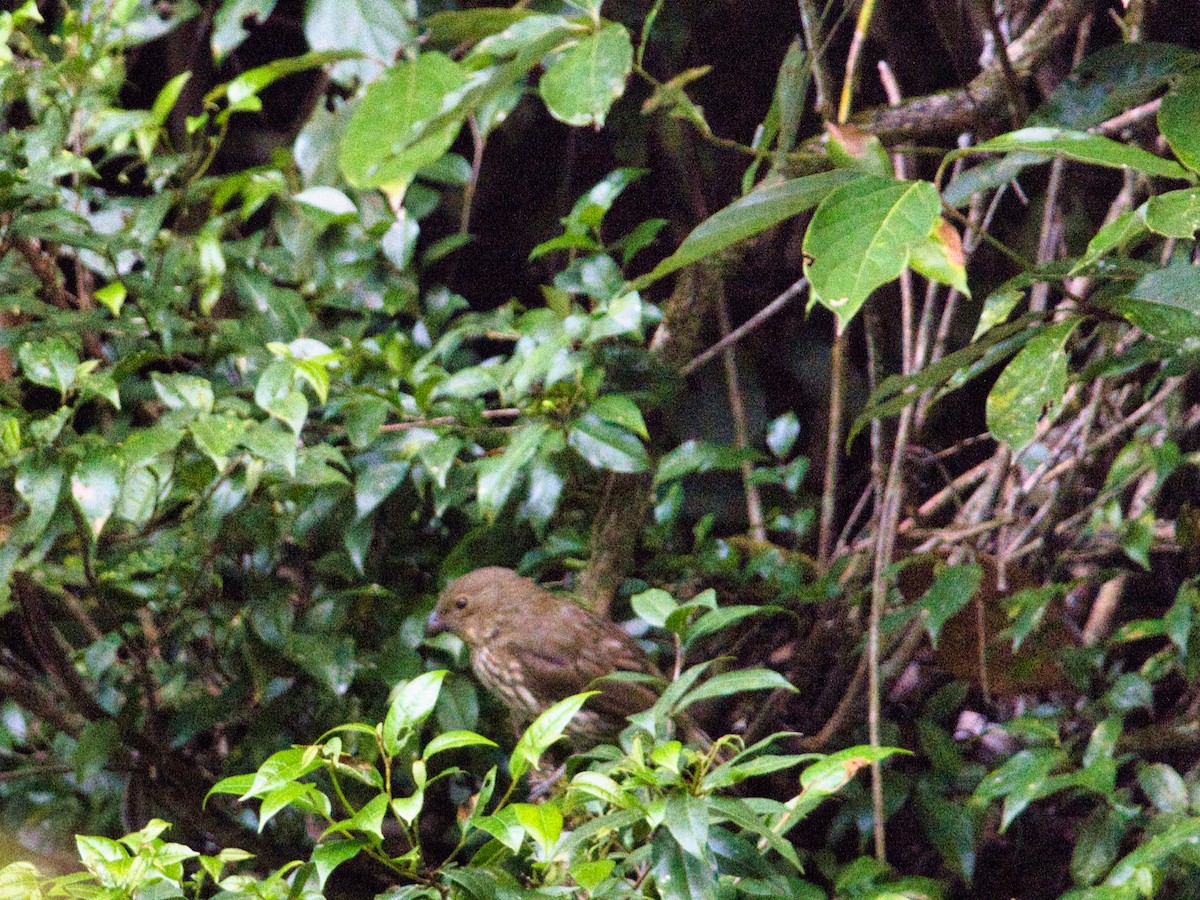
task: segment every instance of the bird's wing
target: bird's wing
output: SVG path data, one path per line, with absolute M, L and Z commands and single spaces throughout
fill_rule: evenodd
M 616 625 L 600 620 L 579 607 L 562 603 L 540 623 L 537 631 L 509 636 L 507 642 L 509 651 L 519 654 L 525 670 L 527 687 L 547 704 L 590 689 L 600 689 L 602 694 L 589 700 L 589 707 L 619 718 L 643 710 L 653 703 L 657 695 L 649 685 L 636 682 L 593 682 L 616 671 L 653 672 L 653 666 L 635 640 Z

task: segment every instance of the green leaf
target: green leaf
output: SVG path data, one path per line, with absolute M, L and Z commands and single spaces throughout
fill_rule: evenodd
M 635 280 L 630 287 L 639 290 L 685 266 L 703 259 L 814 207 L 836 188 L 856 178 L 856 174 L 845 170 L 836 170 L 798 178 L 759 188 L 715 213 L 695 228 L 672 255 L 661 262 L 649 273 Z
M 562 813 L 554 804 L 548 803 L 535 804 L 525 803 L 512 804 L 511 808 L 517 820 L 540 848 L 539 859 L 547 863 L 551 860 L 555 846 L 561 836 L 564 822 Z
M 284 430 L 272 423 L 254 423 L 247 428 L 240 438 L 241 445 L 250 450 L 252 454 L 268 462 L 280 466 L 290 475 L 295 475 L 296 465 L 297 443 L 295 434 Z
M 619 426 L 648 441 L 649 435 L 641 411 L 631 398 L 623 394 L 607 394 L 596 399 L 589 407 L 589 411 L 601 419 Z
M 1157 339 L 1178 346 L 1188 346 L 1200 336 L 1200 269 L 1185 262 L 1177 262 L 1143 275 L 1125 297 L 1121 297 L 1111 302 L 1113 309 L 1138 328 Z
M 510 444 L 499 457 L 488 457 L 478 463 L 477 495 L 481 510 L 486 517 L 492 519 L 500 513 L 508 497 L 518 481 L 520 475 L 536 454 L 543 441 L 550 433 L 550 427 L 546 422 L 534 421 L 521 428 L 513 438 Z
M 664 824 L 684 852 L 702 859 L 708 859 L 708 836 L 709 814 L 706 802 L 703 798 L 686 793 L 672 795 L 667 798 L 664 820 Z
M 602 127 L 612 103 L 624 93 L 626 81 L 632 69 L 633 49 L 629 34 L 624 25 L 609 23 L 593 34 L 582 38 L 547 69 L 540 79 L 539 92 L 552 116 L 569 125 Z
M 1142 768 L 1138 773 L 1138 783 L 1146 795 L 1159 811 L 1169 814 L 1183 814 L 1189 810 L 1189 792 L 1187 784 L 1175 769 L 1164 763 L 1153 763 Z
M 725 446 L 690 439 L 665 455 L 660 462 L 654 478 L 655 486 L 680 479 L 693 474 L 701 474 L 715 470 L 735 470 L 739 468 L 742 460 L 748 458 L 746 452 Z
M 355 520 L 361 521 L 374 510 L 403 483 L 411 467 L 407 460 L 375 462 L 358 473 L 355 482 Z
M 1194 55 L 1184 47 L 1174 44 L 1138 41 L 1105 47 L 1087 56 L 1030 117 L 1029 123 L 1083 129 L 1098 125 L 1124 111 L 1150 100 L 1177 72 L 1193 63 Z
M 699 701 L 730 696 L 736 693 L 747 691 L 782 689 L 794 693 L 797 689 L 779 673 L 768 669 L 754 668 L 719 674 L 707 680 L 684 695 L 675 706 L 674 712 L 679 712 Z
M 171 410 L 190 409 L 203 413 L 209 413 L 213 410 L 214 398 L 212 384 L 202 377 L 179 374 L 168 374 L 152 373 L 151 378 L 156 393 L 161 401 Z
M 429 717 L 437 703 L 443 680 L 448 673 L 445 669 L 423 673 L 410 681 L 398 683 L 393 689 L 391 702 L 383 724 L 382 737 L 385 752 L 393 757 L 399 750 L 399 735 L 417 728 Z
M 1015 818 L 1033 801 L 1047 795 L 1055 788 L 1050 778 L 1050 771 L 1065 762 L 1065 755 L 1062 750 L 1051 748 L 1035 748 L 1020 751 L 1006 761 L 1001 767 L 984 778 L 975 791 L 976 798 L 986 802 L 1004 797 L 1004 802 L 1000 830 L 1002 834 Z
M 509 772 L 514 780 L 518 779 L 532 768 L 536 768 L 542 754 L 554 743 L 561 738 L 571 720 L 589 698 L 601 692 L 591 691 L 567 697 L 553 705 L 535 719 L 521 736 L 510 759 Z
M 618 425 L 606 421 L 590 410 L 577 420 L 568 435 L 568 443 L 593 467 L 616 472 L 631 473 L 646 471 L 651 465 L 647 451 L 637 435 Z
M 261 797 L 285 785 L 296 781 L 322 766 L 320 756 L 309 748 L 293 747 L 273 754 L 261 764 L 242 794 L 240 799 L 245 800 L 256 797 Z M 218 783 L 209 793 L 218 792 L 227 793 L 234 788 L 234 782 L 240 784 L 244 782 L 245 776 L 236 776 Z
M 812 298 L 835 314 L 839 330 L 844 330 L 870 294 L 878 287 L 898 277 L 910 260 L 912 246 L 927 239 L 940 219 L 940 198 L 936 188 L 928 182 L 899 181 L 864 175 L 832 191 L 818 206 L 804 238 L 805 271 L 810 283 Z
M 1193 171 L 1200 171 L 1200 130 L 1195 126 L 1200 119 L 1200 69 L 1181 77 L 1163 99 L 1158 114 L 1158 127 L 1177 158 Z
M 986 402 L 986 414 L 989 431 L 996 439 L 1007 442 L 1014 453 L 1020 453 L 1035 439 L 1039 421 L 1045 413 L 1056 418 L 1065 392 L 1067 379 L 1067 355 L 1064 345 L 1083 318 L 1073 317 L 1048 326 L 1029 341 L 1003 371 L 990 392 Z
M 30 382 L 59 391 L 61 400 L 65 401 L 66 395 L 74 383 L 79 359 L 74 349 L 61 337 L 54 337 L 43 341 L 22 344 L 18 352 L 18 360 L 25 376 Z
M 1147 204 L 1135 210 L 1127 211 L 1099 229 L 1089 242 L 1083 256 L 1070 272 L 1073 275 L 1091 266 L 1114 249 L 1127 245 L 1142 235 L 1147 230 L 1146 221 Z
M 372 84 L 355 108 L 346 129 L 339 158 L 341 170 L 351 185 L 361 188 L 407 183 L 418 170 L 436 160 L 448 150 L 463 123 L 457 119 L 430 131 L 427 124 L 438 115 L 449 96 L 463 86 L 465 77 L 457 63 L 439 52 L 427 52 L 412 60 L 403 60 L 395 65 L 384 78 Z
M 1083 131 L 1036 126 L 1004 134 L 964 151 L 949 155 L 947 159 L 968 153 L 1028 151 L 1051 155 L 1060 154 L 1076 161 L 1114 168 L 1129 168 L 1147 175 L 1190 180 L 1195 177 L 1181 166 L 1136 147 Z
M 501 32 L 506 28 L 526 18 L 536 15 L 532 10 L 509 8 L 488 8 L 484 7 L 456 10 L 441 10 L 422 19 L 421 24 L 427 31 L 429 45 L 449 50 L 465 43 L 476 43 L 491 35 Z
M 772 454 L 778 459 L 785 459 L 790 453 L 800 433 L 800 423 L 797 415 L 794 411 L 790 411 L 773 419 L 768 426 L 766 436 L 766 443 Z
M 457 748 L 471 746 L 485 746 L 494 747 L 498 746 L 495 742 L 474 732 L 462 730 L 455 730 L 441 733 L 434 737 L 425 747 L 421 757 L 428 760 L 438 753 Z
M 685 852 L 667 830 L 659 829 L 651 840 L 652 871 L 658 893 L 662 900 L 717 900 L 716 870 L 710 861 Z
M 367 84 L 379 77 L 380 61 L 395 60 L 400 49 L 415 43 L 417 34 L 407 15 L 407 4 L 366 0 L 310 0 L 303 15 L 304 33 L 308 46 L 315 50 L 334 50 L 351 51 L 365 59 L 340 62 L 331 70 L 335 80 L 346 84 L 356 77 Z
M 108 309 L 114 318 L 119 317 L 121 309 L 127 296 L 127 292 L 123 282 L 115 281 L 93 292 L 96 300 Z
M 984 571 L 976 564 L 964 564 L 945 567 L 938 571 L 932 584 L 916 604 L 916 608 L 923 613 L 922 621 L 930 635 L 930 640 L 935 649 L 942 626 L 957 613 L 976 595 Z
M 88 525 L 93 539 L 98 537 L 115 508 L 121 489 L 122 466 L 118 456 L 107 452 L 89 454 L 76 467 L 71 477 L 71 491 L 72 497 Z
M 198 449 L 208 456 L 219 470 L 227 465 L 229 455 L 239 444 L 250 423 L 249 421 L 225 414 L 203 415 L 188 425 L 188 429 Z
M 1179 239 L 1191 239 L 1200 227 L 1200 189 L 1193 188 L 1167 192 L 1149 199 L 1145 205 L 1144 219 L 1146 227 L 1158 234 Z
M 678 608 L 679 604 L 667 591 L 657 588 L 653 588 L 634 595 L 630 600 L 633 611 L 639 618 L 656 627 L 665 627 L 667 617 Z

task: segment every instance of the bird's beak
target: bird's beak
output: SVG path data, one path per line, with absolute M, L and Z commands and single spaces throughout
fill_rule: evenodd
M 427 620 L 425 632 L 427 637 L 431 637 L 444 632 L 448 630 L 443 618 L 439 614 L 438 610 L 434 609 Z

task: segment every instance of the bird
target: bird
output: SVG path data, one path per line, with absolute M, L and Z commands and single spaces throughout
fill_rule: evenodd
M 425 629 L 430 636 L 448 631 L 459 637 L 469 649 L 471 667 L 477 679 L 509 708 L 515 729 L 520 730 L 557 701 L 591 689 L 601 692 L 589 699 L 567 727 L 566 733 L 574 750 L 583 751 L 601 743 L 612 743 L 628 724 L 627 717 L 651 707 L 659 695 L 646 681 L 597 681 L 619 672 L 639 673 L 661 679 L 662 675 L 636 640 L 615 623 L 507 568 L 491 566 L 474 570 L 451 581 L 441 593 Z M 684 736 L 707 745 L 707 737 L 687 717 L 680 717 Z

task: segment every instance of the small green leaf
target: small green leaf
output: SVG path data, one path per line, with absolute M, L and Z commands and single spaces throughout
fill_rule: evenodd
M 422 757 L 427 760 L 431 758 L 438 753 L 457 748 L 471 746 L 485 746 L 496 747 L 497 745 L 494 741 L 473 732 L 462 730 L 456 730 L 441 733 L 434 737 L 423 750 Z
M 114 318 L 118 318 L 127 295 L 126 289 L 123 283 L 119 281 L 115 281 L 95 291 L 94 296 L 103 306 L 108 309 Z
M 1164 763 L 1154 763 L 1145 766 L 1138 773 L 1138 782 L 1145 794 L 1159 811 L 1169 814 L 1183 814 L 1189 810 L 1189 792 L 1187 784 L 1174 768 Z
M 481 510 L 490 520 L 499 514 L 522 472 L 533 458 L 542 442 L 550 433 L 550 427 L 546 422 L 534 421 L 523 427 L 513 438 L 510 444 L 500 456 L 487 458 L 477 463 L 478 477 L 477 495 Z
M 664 627 L 668 616 L 677 609 L 679 604 L 667 591 L 661 589 L 653 588 L 634 595 L 630 601 L 634 612 L 643 620 L 656 627 Z
M 63 402 L 74 382 L 79 359 L 74 349 L 62 338 L 54 337 L 43 341 L 22 344 L 18 352 L 18 359 L 25 377 L 31 382 L 58 391 Z
M 710 256 L 740 241 L 744 240 L 814 207 L 835 188 L 857 177 L 855 173 L 844 170 L 835 170 L 794 179 L 759 188 L 715 213 L 695 228 L 672 255 L 661 262 L 649 273 L 635 280 L 630 287 L 639 290 L 685 266 Z
M 1004 134 L 959 153 L 1030 151 L 1051 155 L 1060 154 L 1076 161 L 1115 168 L 1129 168 L 1146 174 L 1171 178 L 1192 180 L 1194 176 L 1178 164 L 1164 159 L 1137 147 L 1083 131 L 1035 126 Z
M 554 848 L 561 836 L 564 822 L 562 813 L 554 804 L 548 803 L 535 804 L 521 803 L 514 804 L 511 808 L 517 820 L 540 848 L 540 860 L 547 862 L 552 858 Z
M 71 495 L 90 528 L 92 539 L 98 537 L 115 508 L 120 492 L 122 469 L 119 457 L 110 453 L 93 453 L 84 458 L 76 467 L 71 477 Z
M 383 724 L 382 735 L 385 753 L 393 756 L 399 751 L 400 736 L 420 726 L 432 712 L 440 695 L 441 685 L 448 672 L 444 669 L 424 673 L 409 681 L 400 683 L 393 689 L 391 703 Z
M 778 459 L 785 459 L 790 453 L 800 433 L 800 423 L 798 417 L 793 410 L 777 417 L 770 422 L 767 429 L 766 440 L 767 445 L 773 455 Z
M 709 813 L 705 799 L 686 793 L 672 795 L 667 798 L 664 820 L 664 824 L 684 852 L 702 859 L 708 859 Z

